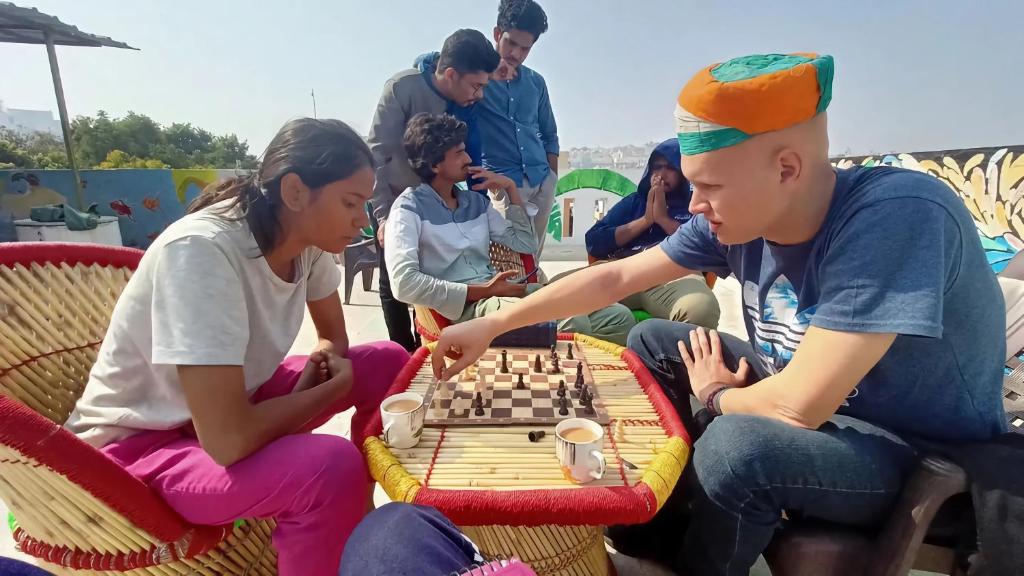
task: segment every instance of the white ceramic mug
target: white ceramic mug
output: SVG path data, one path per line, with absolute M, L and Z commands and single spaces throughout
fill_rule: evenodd
M 380 412 L 382 419 L 384 440 L 390 447 L 402 449 L 415 447 L 418 443 L 423 431 L 426 409 L 421 395 L 413 392 L 406 392 L 387 397 L 381 404 Z M 409 407 L 402 410 L 395 410 L 395 404 L 410 403 Z
M 555 427 L 556 439 L 556 455 L 563 471 L 567 477 L 578 483 L 586 483 L 596 479 L 601 479 L 605 473 L 606 463 L 603 453 L 604 430 L 600 425 L 590 420 L 582 418 L 571 418 L 561 422 Z M 575 429 L 581 429 L 589 433 L 590 439 L 566 437 L 566 433 Z

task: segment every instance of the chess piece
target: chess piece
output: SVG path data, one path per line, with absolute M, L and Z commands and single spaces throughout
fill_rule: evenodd
M 480 417 L 485 416 L 485 411 L 483 407 L 484 406 L 477 406 L 474 412 L 475 416 L 476 416 Z
M 563 397 L 566 395 L 567 389 L 566 391 L 566 386 L 564 380 L 560 380 L 559 385 L 557 390 L 557 394 L 559 397 Z
M 557 356 L 555 356 L 552 360 L 552 366 L 551 371 L 554 375 L 555 374 L 561 373 L 560 365 L 559 364 L 559 360 Z
M 569 409 L 568 411 L 569 403 L 569 399 L 563 395 L 559 400 L 559 412 L 558 412 L 560 416 L 565 416 L 569 415 Z
M 507 350 L 501 350 L 501 360 L 500 373 L 508 373 L 509 371 L 507 360 Z
M 576 368 L 577 366 L 577 375 L 578 377 L 582 377 L 583 371 L 582 363 L 580 362 L 581 363 L 577 363 Z
M 567 352 L 567 356 L 565 357 L 569 360 L 573 360 L 574 359 L 573 350 L 573 343 L 569 341 Z
M 557 346 L 553 344 L 551 347 L 551 355 L 550 353 L 551 358 L 553 358 L 557 357 Z
M 475 410 L 474 414 L 477 416 L 484 416 L 485 412 L 484 409 L 484 405 L 481 392 L 477 392 L 474 401 Z
M 528 433 L 528 437 L 531 442 L 537 442 L 541 440 L 546 434 L 546 432 L 542 430 L 535 431 L 531 431 Z
M 578 390 L 582 389 L 584 385 L 584 378 L 582 372 L 578 370 L 576 376 L 575 383 L 574 387 Z
M 592 403 L 587 403 L 589 404 L 584 405 L 584 413 L 589 416 L 593 416 L 595 413 L 594 407 L 593 407 Z
M 520 374 L 519 372 L 518 377 L 517 386 L 516 384 L 517 389 L 522 390 L 526 389 L 526 387 L 524 381 L 524 376 L 521 372 Z
M 588 384 L 583 384 L 580 394 L 580 403 L 584 405 L 584 406 L 588 406 L 592 404 L 592 396 Z
M 539 373 L 543 373 L 543 367 L 540 354 L 536 354 L 534 364 L 534 372 Z

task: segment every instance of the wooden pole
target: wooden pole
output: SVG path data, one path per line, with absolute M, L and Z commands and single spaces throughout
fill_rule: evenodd
M 59 114 L 68 163 L 72 172 L 75 188 L 77 208 L 81 210 L 85 209 L 82 193 L 81 183 L 73 152 L 70 126 L 55 48 L 51 31 L 45 30 L 44 34 L 52 79 L 57 100 Z

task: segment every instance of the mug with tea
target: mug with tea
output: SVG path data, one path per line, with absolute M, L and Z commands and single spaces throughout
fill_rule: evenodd
M 406 392 L 390 396 L 382 402 L 380 410 L 382 419 L 384 440 L 390 447 L 403 449 L 413 447 L 418 444 L 423 429 L 426 410 L 422 395 L 412 392 Z
M 555 427 L 556 439 L 556 455 L 566 477 L 578 483 L 586 483 L 603 477 L 605 471 L 606 463 L 603 453 L 604 430 L 598 423 L 582 418 L 570 418 L 561 422 Z

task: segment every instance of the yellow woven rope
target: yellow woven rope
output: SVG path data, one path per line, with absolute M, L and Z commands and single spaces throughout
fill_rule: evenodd
M 612 355 L 621 356 L 626 348 L 621 346 L 586 335 L 579 334 L 575 334 L 574 338 L 577 342 L 600 349 Z
M 371 475 L 381 485 L 392 500 L 411 503 L 422 486 L 418 481 L 409 474 L 381 440 L 376 437 L 367 437 L 364 442 L 363 448 Z
M 658 510 L 664 505 L 681 475 L 683 468 L 688 460 L 690 450 L 688 445 L 679 437 L 671 437 L 658 453 L 645 472 L 641 481 L 650 487 L 656 497 Z

